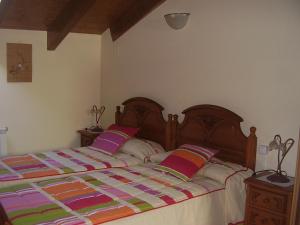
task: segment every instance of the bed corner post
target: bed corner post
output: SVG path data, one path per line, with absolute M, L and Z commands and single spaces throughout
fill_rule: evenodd
M 248 136 L 246 150 L 246 166 L 254 171 L 255 171 L 256 158 L 257 144 L 257 137 L 255 133 L 256 133 L 256 129 L 255 127 L 251 127 L 250 130 L 250 135 Z
M 171 149 L 175 149 L 178 146 L 176 146 L 177 144 L 177 140 L 176 142 L 177 137 L 177 133 L 178 121 L 178 115 L 176 114 L 171 117 L 173 117 L 172 120 L 172 136 Z
M 173 139 L 172 135 L 173 131 L 172 133 L 172 115 L 170 114 L 168 114 L 168 118 L 166 128 L 165 146 L 165 147 L 167 151 L 172 150 L 172 137 Z
M 121 107 L 119 106 L 116 107 L 115 118 L 115 122 L 118 126 L 120 122 L 121 111 Z

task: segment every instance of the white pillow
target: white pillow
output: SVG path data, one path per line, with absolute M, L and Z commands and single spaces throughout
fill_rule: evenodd
M 251 170 L 244 167 L 238 164 L 223 161 L 215 158 L 216 161 L 212 162 L 209 162 L 202 168 L 197 172 L 196 176 L 202 176 L 210 178 L 217 181 L 222 184 L 226 184 L 227 180 L 232 176 L 239 172 L 244 172 L 245 172 L 246 176 L 245 179 L 249 176 L 251 176 Z M 244 174 L 240 173 L 239 176 L 244 176 Z
M 149 161 L 150 156 L 156 154 L 160 153 L 165 152 L 164 148 L 159 144 L 155 142 L 149 140 L 133 138 L 129 140 L 120 148 L 120 152 L 121 152 L 132 155 L 137 158 L 142 160 L 145 162 Z
M 164 152 L 152 155 L 150 157 L 149 161 L 153 163 L 160 163 L 168 157 L 172 152 L 173 151 L 168 151 L 170 152 Z

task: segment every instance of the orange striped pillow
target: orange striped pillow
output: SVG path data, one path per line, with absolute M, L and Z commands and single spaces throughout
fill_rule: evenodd
M 170 155 L 155 168 L 161 171 L 167 172 L 185 181 L 189 181 L 198 171 L 200 169 L 204 166 L 206 162 L 210 160 L 218 151 L 213 149 L 206 148 L 198 146 L 185 144 L 179 147 L 179 149 L 174 150 L 171 155 Z

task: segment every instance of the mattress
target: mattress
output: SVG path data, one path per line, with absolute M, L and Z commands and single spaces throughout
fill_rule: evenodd
M 111 168 L 76 176 L 72 176 L 62 179 L 56 179 L 19 185 L 0 189 L 0 202 L 12 224 L 85 224 L 128 225 L 154 224 L 175 225 L 221 225 L 243 221 L 245 190 L 243 182 L 245 178 L 251 175 L 251 171 L 241 168 L 224 165 L 213 164 L 207 166 L 188 183 L 172 176 L 155 170 L 155 165 L 148 165 L 123 168 Z M 210 172 L 215 177 L 209 177 Z M 213 171 L 221 173 L 216 175 Z
M 80 148 L 66 149 L 21 155 L 1 157 L 0 160 L 0 187 L 45 179 L 69 176 L 70 175 L 85 172 L 108 168 L 132 166 L 142 163 L 142 161 L 130 155 L 122 153 L 118 153 L 112 156 L 94 150 L 87 147 Z

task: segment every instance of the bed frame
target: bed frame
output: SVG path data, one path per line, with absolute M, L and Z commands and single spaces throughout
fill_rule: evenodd
M 257 138 L 255 134 L 257 128 L 253 127 L 250 128 L 250 134 L 248 137 L 243 134 L 241 127 L 242 118 L 230 110 L 214 105 L 198 105 L 188 108 L 183 111 L 184 119 L 182 123 L 178 123 L 178 115 L 168 115 L 168 119 L 166 122 L 162 113 L 164 109 L 161 105 L 150 99 L 141 97 L 137 97 L 126 100 L 123 104 L 125 110 L 121 111 L 121 106 L 117 106 L 116 117 L 116 123 L 119 125 L 135 127 L 139 127 L 140 131 L 137 137 L 144 138 L 158 142 L 168 150 L 174 149 L 185 143 L 200 145 L 209 147 L 220 150 L 216 157 L 224 160 L 240 164 L 253 170 L 255 169 L 256 157 Z
M 204 146 L 219 150 L 217 157 L 226 161 L 237 163 L 253 170 L 255 170 L 256 156 L 257 138 L 255 134 L 257 128 L 253 127 L 250 128 L 250 134 L 247 138 L 243 133 L 240 124 L 243 120 L 241 117 L 229 110 L 215 105 L 197 105 L 186 109 L 182 112 L 185 116 L 183 122 L 179 124 L 177 115 L 173 115 L 172 125 L 174 132 L 174 136 L 172 139 L 172 147 L 176 148 L 181 145 L 186 143 Z

